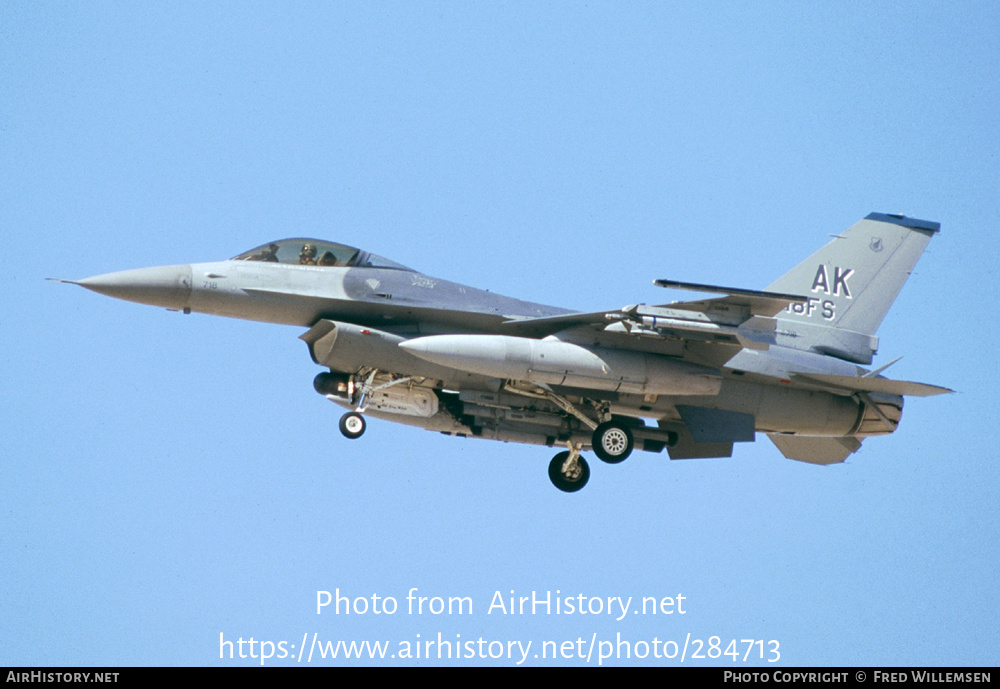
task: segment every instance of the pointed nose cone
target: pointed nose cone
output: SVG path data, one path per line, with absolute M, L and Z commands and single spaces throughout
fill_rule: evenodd
M 95 292 L 120 299 L 172 309 L 182 309 L 188 305 L 192 289 L 192 271 L 190 265 L 169 266 L 137 269 L 104 274 L 74 282 Z

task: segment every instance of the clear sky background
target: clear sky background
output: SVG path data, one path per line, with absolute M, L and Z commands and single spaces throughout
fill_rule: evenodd
M 0 422 L 0 665 L 230 665 L 260 661 L 219 659 L 220 639 L 282 642 L 296 655 L 306 633 L 324 640 L 414 641 L 533 641 L 527 664 L 539 664 L 542 641 L 645 641 L 653 662 L 653 641 L 776 639 L 786 665 L 996 665 L 1000 539 L 997 493 L 998 257 L 1000 246 L 1000 8 L 993 2 L 357 3 L 138 3 L 13 1 L 0 4 Z M 547 479 L 548 448 L 451 438 L 373 419 L 363 440 L 347 441 L 336 429 L 341 410 L 312 391 L 313 365 L 297 328 L 179 313 L 113 300 L 44 277 L 78 278 L 122 269 L 224 259 L 278 237 L 313 236 L 360 246 L 430 274 L 517 297 L 587 311 L 685 297 L 653 287 L 656 277 L 759 289 L 872 210 L 943 223 L 883 326 L 877 366 L 905 354 L 891 376 L 954 387 L 958 395 L 908 400 L 899 432 L 869 441 L 843 465 L 823 468 L 786 460 L 764 436 L 725 459 L 677 462 L 640 451 L 618 467 L 593 460 L 590 485 L 573 496 L 556 491 Z M 487 615 L 494 593 L 684 598 L 685 615 Z M 346 596 L 397 598 L 395 615 L 315 614 L 316 591 L 338 589 Z M 407 615 L 407 590 L 423 596 L 470 596 L 472 615 Z M 684 662 L 743 667 L 742 657 Z M 507 665 L 505 658 L 449 661 Z

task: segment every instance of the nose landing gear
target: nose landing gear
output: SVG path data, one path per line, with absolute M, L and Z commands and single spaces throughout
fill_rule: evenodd
M 339 424 L 339 429 L 344 436 L 349 439 L 356 439 L 362 436 L 366 429 L 366 422 L 363 416 L 356 412 L 348 412 L 341 417 Z

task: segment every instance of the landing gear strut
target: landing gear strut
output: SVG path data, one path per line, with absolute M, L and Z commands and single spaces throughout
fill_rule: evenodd
M 331 374 L 320 374 L 316 379 L 314 386 L 321 394 L 326 394 L 328 380 L 333 379 L 335 383 L 340 382 L 340 387 L 335 388 L 336 392 L 342 393 L 341 397 L 353 402 L 354 410 L 343 415 L 340 420 L 339 427 L 342 434 L 349 439 L 356 439 L 362 436 L 366 429 L 366 421 L 362 415 L 366 410 L 374 394 L 392 386 L 411 381 L 413 377 L 393 378 L 390 374 L 388 382 L 377 385 L 374 384 L 378 369 L 371 369 L 362 380 L 360 372 L 350 376 L 345 381 L 341 381 Z
M 579 455 L 579 446 L 570 445 L 570 450 L 558 453 L 551 461 L 549 465 L 549 477 L 555 487 L 564 492 L 575 492 L 583 488 L 589 480 L 590 474 L 589 464 Z

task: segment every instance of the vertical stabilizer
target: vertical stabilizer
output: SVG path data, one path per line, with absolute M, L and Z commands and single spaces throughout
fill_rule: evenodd
M 939 223 L 880 213 L 871 213 L 767 287 L 767 291 L 805 295 L 810 298 L 807 303 L 791 305 L 776 317 L 782 319 L 854 333 L 871 338 L 875 333 L 931 238 L 941 228 Z M 835 353 L 845 339 L 831 332 L 830 353 Z M 845 353 L 844 358 L 861 361 L 866 358 L 864 352 Z M 818 334 L 814 349 L 823 350 L 823 334 Z

